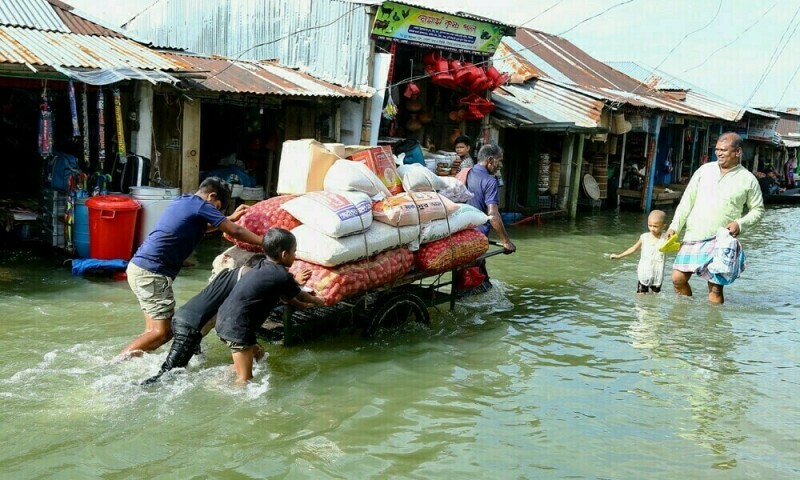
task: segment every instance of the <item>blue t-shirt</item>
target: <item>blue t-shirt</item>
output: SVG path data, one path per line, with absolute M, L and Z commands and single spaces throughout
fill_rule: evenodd
M 488 214 L 488 205 L 498 205 L 498 182 L 495 176 L 491 174 L 485 166 L 480 164 L 471 168 L 468 174 L 467 181 L 467 189 L 474 195 L 467 203 L 483 212 Z M 492 226 L 488 222 L 477 229 L 487 236 Z
M 227 218 L 211 204 L 195 194 L 185 194 L 170 203 L 161 216 L 154 227 L 131 260 L 136 265 L 146 270 L 173 278 L 177 276 L 183 263 L 194 250 L 206 232 L 209 224 L 216 228 Z

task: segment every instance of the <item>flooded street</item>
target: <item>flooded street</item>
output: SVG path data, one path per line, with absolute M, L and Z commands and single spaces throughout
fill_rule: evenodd
M 705 281 L 691 280 L 697 297 L 677 299 L 666 281 L 662 295 L 635 295 L 638 254 L 613 262 L 606 255 L 630 247 L 645 230 L 644 214 L 628 212 L 582 217 L 574 224 L 558 221 L 510 229 L 518 254 L 491 258 L 488 266 L 499 287 L 458 307 L 454 313 L 434 312 L 432 326 L 394 337 L 370 340 L 357 336 L 342 336 L 296 347 L 267 345 L 268 359 L 256 367 L 254 382 L 243 388 L 234 388 L 229 351 L 213 333 L 203 343 L 204 354 L 191 362 L 187 372 L 146 390 L 137 383 L 157 371 L 167 350 L 125 363 L 112 359 L 142 328 L 141 314 L 127 283 L 97 277 L 75 278 L 55 259 L 4 250 L 0 259 L 0 310 L 2 317 L 0 377 L 0 477 L 7 478 L 609 478 L 797 478 L 800 474 L 800 329 L 797 319 L 800 207 L 769 208 L 758 229 L 741 237 L 749 265 L 742 278 L 726 289 L 725 306 L 707 305 Z M 195 256 L 199 267 L 184 270 L 175 283 L 179 306 L 202 288 L 209 274 L 211 261 L 228 244 L 209 238 Z

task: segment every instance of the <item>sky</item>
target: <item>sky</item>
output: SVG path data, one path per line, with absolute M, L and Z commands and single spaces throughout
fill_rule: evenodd
M 739 105 L 800 108 L 800 0 L 428 0 L 416 1 L 448 11 L 465 11 L 511 24 L 523 26 L 562 36 L 600 61 L 635 61 L 661 70 Z M 79 9 L 119 25 L 157 0 L 65 0 Z

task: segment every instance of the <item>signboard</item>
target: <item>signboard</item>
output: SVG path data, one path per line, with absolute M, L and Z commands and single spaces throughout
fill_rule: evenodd
M 372 37 L 431 47 L 460 51 L 473 52 L 490 55 L 494 53 L 505 32 L 504 26 L 423 9 L 391 2 L 384 2 L 378 9 L 372 31 Z
M 775 135 L 778 121 L 777 119 L 758 117 L 750 117 L 747 138 L 750 140 L 754 140 L 768 142 L 772 142 Z
M 740 121 L 733 123 L 729 123 L 726 127 L 726 131 L 733 132 L 739 134 L 743 138 L 747 138 L 748 133 L 749 121 L 749 116 L 744 116 Z

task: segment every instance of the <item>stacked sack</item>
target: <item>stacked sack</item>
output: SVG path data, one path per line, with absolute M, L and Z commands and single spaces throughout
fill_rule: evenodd
M 291 269 L 294 273 L 309 267 L 313 274 L 306 284 L 330 305 L 349 297 L 400 279 L 416 266 L 419 271 L 432 274 L 446 271 L 476 259 L 488 249 L 487 238 L 473 229 L 489 221 L 487 215 L 471 206 L 457 202 L 467 200 L 471 195 L 462 183 L 439 177 L 422 165 L 405 165 L 397 168 L 386 146 L 362 150 L 348 159 L 340 159 L 330 162 L 327 153 L 320 153 L 319 145 L 310 140 L 308 144 L 295 144 L 285 151 L 296 157 L 298 151 L 309 151 L 317 160 L 314 168 L 310 168 L 311 159 L 282 156 L 279 175 L 303 175 L 299 180 L 278 182 L 287 193 L 252 206 L 238 222 L 261 236 L 272 226 L 290 229 L 297 239 L 297 260 Z M 319 185 L 319 165 L 325 163 L 322 190 L 304 191 L 310 184 Z M 294 163 L 300 163 L 307 168 L 292 169 Z M 306 177 L 312 170 L 316 177 L 311 181 Z M 251 246 L 233 241 L 241 247 L 252 250 Z

